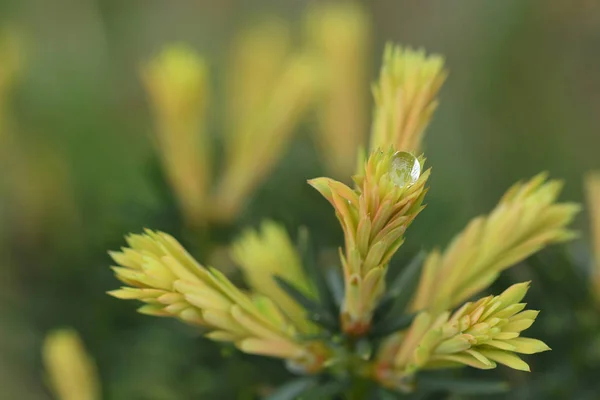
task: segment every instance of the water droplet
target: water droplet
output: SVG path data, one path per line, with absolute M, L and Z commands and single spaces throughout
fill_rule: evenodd
M 406 152 L 398 152 L 394 154 L 392 161 L 392 170 L 390 173 L 392 182 L 397 186 L 404 187 L 414 184 L 418 179 L 421 173 L 421 165 L 416 157 L 410 153 Z

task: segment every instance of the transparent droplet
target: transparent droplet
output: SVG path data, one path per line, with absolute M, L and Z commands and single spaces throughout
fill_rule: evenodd
M 421 166 L 417 158 L 409 152 L 398 152 L 394 154 L 392 161 L 392 170 L 390 173 L 392 182 L 397 186 L 402 187 L 410 186 L 416 182 L 420 176 L 421 172 Z

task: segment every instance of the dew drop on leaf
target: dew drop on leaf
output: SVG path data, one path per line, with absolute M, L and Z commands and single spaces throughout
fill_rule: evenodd
M 392 170 L 390 173 L 392 182 L 397 186 L 402 187 L 410 186 L 417 181 L 421 173 L 421 166 L 417 158 L 409 152 L 398 152 L 394 154 L 392 161 Z

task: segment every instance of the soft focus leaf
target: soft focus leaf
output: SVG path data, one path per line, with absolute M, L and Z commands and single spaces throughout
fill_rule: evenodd
M 384 323 L 377 324 L 372 330 L 369 337 L 376 338 L 382 337 L 401 330 L 405 329 L 411 325 L 414 319 L 417 314 L 415 312 L 410 314 L 400 315 L 395 318 L 391 318 L 387 319 Z
M 283 279 L 277 276 L 273 277 L 283 290 L 295 300 L 303 307 L 304 307 L 307 313 L 307 317 L 314 322 L 328 329 L 335 329 L 337 325 L 337 319 L 331 315 L 328 310 L 318 303 L 308 298 L 297 289 L 290 283 Z
M 389 319 L 396 319 L 405 313 L 417 289 L 425 255 L 425 252 L 420 252 L 410 262 L 397 276 L 388 289 L 379 307 L 382 310 L 381 315 L 383 324 L 389 323 Z M 379 324 L 376 320 L 376 326 Z
M 303 377 L 291 381 L 285 384 L 280 387 L 273 393 L 266 397 L 265 400 L 296 400 L 304 392 L 310 388 L 317 384 L 317 377 Z
M 298 233 L 297 246 L 298 252 L 300 255 L 302 265 L 307 275 L 316 288 L 319 302 L 333 315 L 337 314 L 338 309 L 334 295 L 332 292 L 323 269 L 319 268 L 318 262 L 315 253 L 314 245 L 311 240 L 309 232 L 305 227 L 301 227 Z

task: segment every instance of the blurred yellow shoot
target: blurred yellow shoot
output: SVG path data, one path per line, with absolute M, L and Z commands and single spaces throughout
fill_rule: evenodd
M 410 392 L 411 377 L 421 369 L 447 368 L 466 365 L 481 369 L 493 369 L 499 363 L 520 371 L 530 371 L 529 366 L 514 353 L 531 354 L 551 350 L 544 342 L 535 339 L 520 337 L 520 333 L 532 325 L 539 312 L 531 310 L 523 311 L 526 303 L 520 303 L 528 290 L 529 282 L 513 285 L 500 295 L 484 297 L 473 303 L 469 302 L 453 313 L 443 312 L 437 316 L 425 311 L 417 315 L 408 331 L 399 332 L 386 339 L 379 352 L 374 371 L 375 378 L 385 386 Z
M 239 214 L 254 189 L 260 184 L 283 155 L 299 120 L 311 101 L 315 84 L 314 63 L 309 55 L 292 51 L 286 26 L 277 21 L 270 21 L 242 33 L 233 48 L 228 77 L 226 133 L 223 138 L 224 163 L 218 171 L 223 171 L 214 183 L 211 168 L 214 151 L 208 131 L 206 110 L 209 99 L 209 78 L 205 61 L 191 49 L 182 45 L 169 46 L 143 69 L 142 77 L 155 115 L 157 128 L 157 149 L 186 220 L 195 227 L 209 221 L 228 223 Z
M 63 329 L 50 332 L 46 337 L 43 348 L 43 359 L 49 385 L 57 400 L 101 400 L 100 387 L 97 376 L 96 367 L 93 361 L 86 353 L 82 342 L 77 333 L 70 329 Z
M 206 110 L 209 97 L 207 65 L 195 52 L 184 45 L 174 45 L 164 49 L 156 58 L 143 67 L 142 77 L 155 118 L 156 128 L 155 144 L 163 166 L 185 218 L 193 225 L 200 225 L 206 216 L 206 202 L 211 176 L 211 158 L 212 152 L 206 132 Z
M 293 322 L 297 326 L 307 332 L 315 329 L 305 316 L 306 311 L 281 288 L 273 278 L 277 276 L 291 283 L 306 296 L 310 298 L 315 298 L 314 290 L 311 283 L 305 273 L 301 264 L 300 256 L 283 227 L 271 221 L 264 221 L 260 230 L 247 229 L 232 245 L 231 250 L 232 258 L 240 267 L 249 285 L 254 291 L 272 299 Z
M 18 124 L 12 117 L 10 106 L 12 92 L 20 81 L 26 67 L 25 63 L 26 43 L 24 33 L 15 27 L 8 26 L 0 29 L 0 162 L 2 170 L 11 171 L 0 178 L 1 190 L 5 192 L 7 202 L 3 205 L 12 214 L 19 214 L 18 233 L 24 235 L 26 243 L 36 240 L 45 227 L 51 225 L 54 235 L 54 227 L 59 220 L 61 224 L 68 225 L 77 223 L 78 215 L 71 185 L 71 178 L 68 163 L 59 151 L 47 143 L 29 143 L 25 135 L 20 134 Z
M 309 9 L 305 22 L 308 39 L 308 45 L 318 61 L 319 71 L 319 90 L 316 101 L 316 108 L 319 126 L 316 137 L 322 155 L 322 159 L 329 175 L 339 179 L 347 179 L 355 170 L 357 150 L 365 145 L 367 128 L 367 96 L 369 87 L 367 62 L 371 38 L 371 26 L 367 13 L 358 3 L 329 3 L 316 5 Z
M 519 262 L 548 245 L 569 240 L 575 233 L 565 228 L 580 209 L 579 205 L 571 203 L 555 203 L 563 184 L 558 181 L 546 181 L 546 174 L 540 174 L 527 182 L 516 184 L 507 191 L 494 210 L 487 216 L 483 216 L 473 219 L 462 232 L 457 235 L 445 252 L 432 251 L 426 259 L 418 290 L 412 306 L 413 310 L 428 310 L 434 313 L 445 311 L 457 305 L 486 288 L 493 283 L 501 271 Z
M 297 336 L 305 327 L 294 323 L 273 300 L 257 293 L 246 293 L 237 288 L 219 271 L 201 265 L 172 237 L 164 233 L 147 230 L 143 235 L 129 235 L 127 240 L 129 247 L 110 254 L 119 266 L 113 268 L 118 279 L 129 286 L 108 293 L 120 299 L 136 299 L 148 304 L 138 309 L 141 313 L 149 315 L 175 317 L 188 323 L 208 329 L 207 337 L 216 341 L 232 342 L 243 352 L 285 359 L 297 367 L 310 372 L 320 370 L 325 359 L 325 348 L 317 343 L 297 341 Z
M 273 20 L 251 28 L 242 33 L 233 48 L 230 64 L 228 96 L 230 114 L 228 118 L 231 124 L 225 137 L 225 160 L 224 171 L 212 202 L 211 217 L 221 221 L 230 221 L 240 212 L 254 188 L 263 182 L 269 172 L 284 154 L 296 126 L 312 101 L 315 84 L 315 69 L 312 57 L 305 53 L 292 51 L 287 27 L 279 21 Z
M 244 131 L 248 122 L 259 117 L 260 111 L 263 110 L 268 98 L 267 92 L 274 89 L 273 80 L 283 69 L 292 47 L 291 33 L 288 26 L 282 21 L 276 19 L 262 21 L 262 23 L 245 28 L 234 40 L 228 55 L 226 90 L 227 133 L 226 140 L 235 141 L 237 134 Z M 230 149 L 234 144 L 226 146 Z
M 383 64 L 378 82 L 374 85 L 373 92 L 375 100 L 375 106 L 370 145 L 371 150 L 386 146 L 392 145 L 396 150 L 417 153 L 421 152 L 421 144 L 424 132 L 429 123 L 438 103 L 436 97 L 438 92 L 446 78 L 447 74 L 443 67 L 444 61 L 440 55 L 426 55 L 423 50 L 414 50 L 388 44 L 385 50 Z
M 585 179 L 585 185 L 590 217 L 592 244 L 592 250 L 594 267 L 592 271 L 592 283 L 594 292 L 599 302 L 600 302 L 600 171 L 593 171 L 588 174 Z

